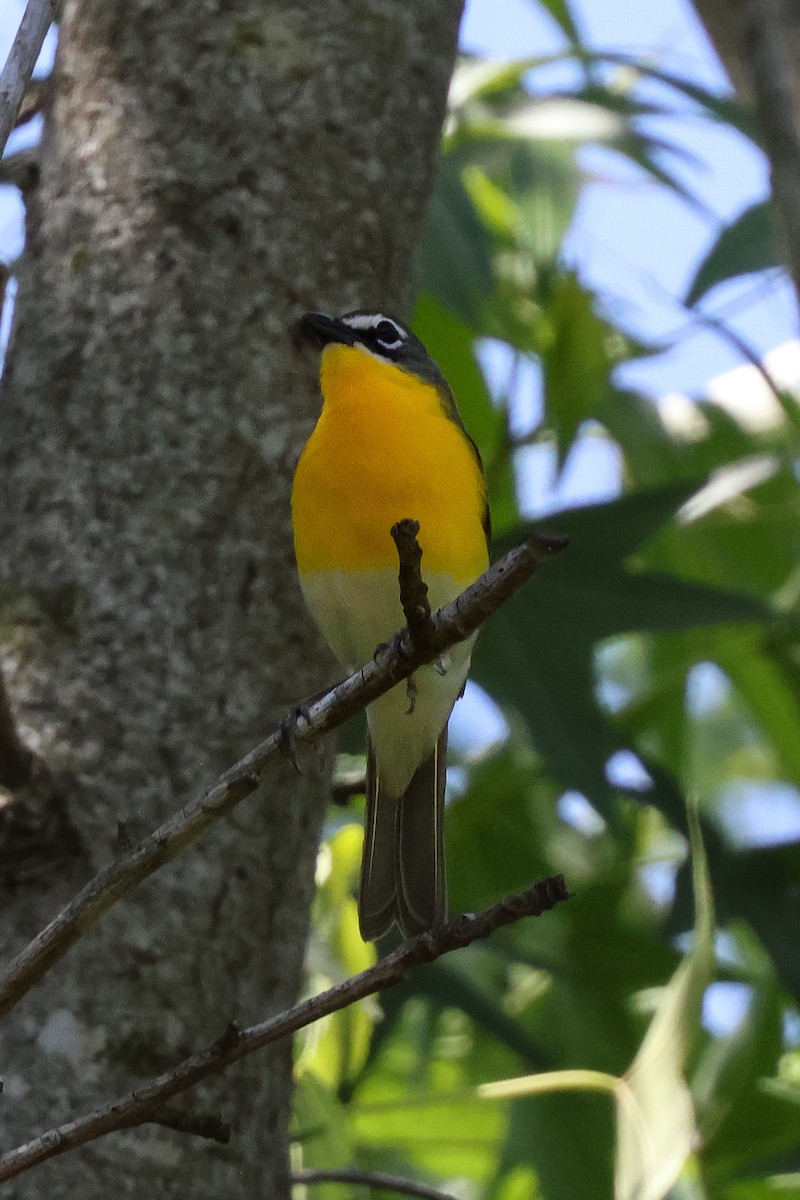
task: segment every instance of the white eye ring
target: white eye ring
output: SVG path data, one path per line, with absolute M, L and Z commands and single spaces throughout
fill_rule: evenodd
M 398 348 L 403 345 L 404 339 L 401 332 L 392 320 L 386 318 L 382 318 L 376 324 L 373 332 L 376 342 L 383 347 L 389 350 L 393 350 Z M 392 331 L 392 335 L 381 336 L 380 331 L 382 326 L 388 326 Z

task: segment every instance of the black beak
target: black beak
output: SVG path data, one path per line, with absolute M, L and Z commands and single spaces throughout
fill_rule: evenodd
M 353 345 L 356 339 L 352 330 L 342 322 L 323 313 L 314 311 L 305 313 L 300 319 L 299 324 L 301 330 L 305 336 L 320 348 L 331 343 L 339 343 L 347 345 Z

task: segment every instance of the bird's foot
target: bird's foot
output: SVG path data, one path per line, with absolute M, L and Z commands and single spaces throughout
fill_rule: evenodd
M 309 720 L 310 714 L 310 708 L 308 702 L 301 702 L 293 707 L 281 721 L 278 733 L 280 748 L 281 752 L 291 760 L 297 774 L 303 775 L 304 771 L 299 761 L 296 734 L 297 724 L 300 718 Z
M 375 650 L 373 657 L 374 662 L 380 666 L 387 658 L 396 657 L 404 657 L 403 652 L 403 631 L 393 634 L 387 642 L 379 644 Z

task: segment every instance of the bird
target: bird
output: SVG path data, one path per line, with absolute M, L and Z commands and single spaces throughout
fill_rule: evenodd
M 321 351 L 319 380 L 323 406 L 295 469 L 291 501 L 294 547 L 301 588 L 312 616 L 339 662 L 350 672 L 362 665 L 405 624 L 399 594 L 397 549 L 391 535 L 392 525 L 406 518 L 418 521 L 422 576 L 433 610 L 453 600 L 488 568 L 491 530 L 485 475 L 479 451 L 462 422 L 452 390 L 422 342 L 404 323 L 384 313 L 354 310 L 337 317 L 309 311 L 300 318 L 299 331 Z M 407 939 L 437 928 L 448 918 L 443 834 L 448 722 L 456 701 L 464 692 L 475 636 L 454 646 L 440 662 L 418 668 L 410 684 L 401 683 L 367 706 L 367 752 L 365 830 L 358 900 L 359 927 L 363 941 L 375 941 L 396 925 Z

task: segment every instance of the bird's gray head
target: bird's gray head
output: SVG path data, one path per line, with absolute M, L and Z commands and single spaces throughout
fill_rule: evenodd
M 381 360 L 414 373 L 431 382 L 437 383 L 442 380 L 441 372 L 421 341 L 400 321 L 383 313 L 355 310 L 335 318 L 319 312 L 308 312 L 300 319 L 300 328 L 319 346 L 336 343 L 360 348 Z

